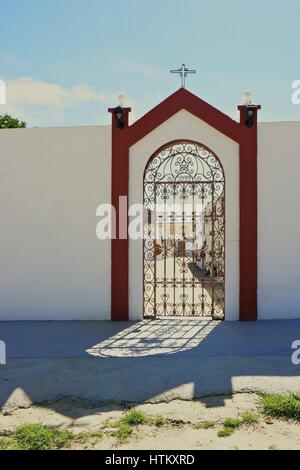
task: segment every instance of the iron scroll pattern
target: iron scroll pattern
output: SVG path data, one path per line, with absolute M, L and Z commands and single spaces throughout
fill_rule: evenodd
M 144 318 L 163 317 L 208 317 L 218 320 L 224 319 L 225 313 L 225 180 L 223 168 L 217 156 L 205 146 L 197 143 L 183 141 L 169 144 L 153 156 L 145 170 L 144 181 L 145 234 L 144 239 Z

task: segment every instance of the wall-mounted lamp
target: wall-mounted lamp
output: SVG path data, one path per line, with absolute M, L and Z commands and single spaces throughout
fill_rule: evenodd
M 245 123 L 246 127 L 250 128 L 253 127 L 254 122 L 255 118 L 255 110 L 256 108 L 250 105 L 248 106 L 247 107 L 247 117 Z
M 123 129 L 125 125 L 124 116 L 123 108 L 121 106 L 117 106 L 114 110 L 116 120 L 116 124 L 118 128 L 119 129 Z
M 108 110 L 112 115 L 112 125 L 113 129 L 121 130 L 126 129 L 129 125 L 128 120 L 129 122 L 129 113 L 131 112 L 131 108 L 125 106 L 125 98 L 123 95 L 119 95 L 118 98 L 118 104 L 117 106 L 113 108 L 109 108 Z
M 244 95 L 243 99 L 244 103 L 243 107 L 245 108 L 246 112 L 245 126 L 249 128 L 252 128 L 255 122 L 256 116 L 256 111 L 261 107 L 257 107 L 257 106 L 252 104 L 252 94 L 249 92 L 245 92 Z
M 125 103 L 125 96 L 121 95 L 119 95 L 118 98 L 118 102 L 119 102 L 118 106 L 114 109 L 116 121 L 116 124 L 119 129 L 123 129 L 125 125 L 124 112 L 123 107 L 124 109 Z

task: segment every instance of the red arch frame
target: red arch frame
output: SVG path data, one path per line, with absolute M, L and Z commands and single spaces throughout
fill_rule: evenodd
M 246 106 L 239 106 L 241 119 L 239 124 L 226 115 L 185 89 L 181 88 L 145 115 L 130 127 L 128 123 L 130 108 L 123 108 L 125 123 L 124 128 L 120 129 L 116 126 L 114 113 L 114 109 L 108 109 L 112 114 L 112 203 L 116 209 L 117 217 L 117 234 L 119 234 L 119 196 L 129 196 L 129 148 L 178 112 L 184 109 L 239 144 L 240 190 L 240 316 L 240 321 L 257 321 L 257 111 L 261 106 L 253 106 L 254 116 L 253 126 L 249 128 L 245 124 L 248 110 Z M 111 318 L 115 321 L 127 321 L 129 317 L 128 293 L 129 283 L 129 238 L 118 238 L 112 241 L 111 307 Z

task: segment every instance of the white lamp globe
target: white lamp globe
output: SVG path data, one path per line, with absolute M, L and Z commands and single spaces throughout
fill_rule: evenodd
M 252 104 L 252 93 L 248 91 L 244 93 L 244 98 L 243 96 L 244 102 L 244 104 L 248 106 Z
M 124 95 L 119 95 L 118 98 L 118 102 L 119 106 L 123 108 L 124 106 L 125 108 L 125 100 L 126 100 Z

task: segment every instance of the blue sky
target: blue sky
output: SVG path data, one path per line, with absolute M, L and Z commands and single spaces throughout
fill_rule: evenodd
M 198 70 L 198 74 L 189 78 L 187 88 L 234 118 L 236 106 L 241 101 L 244 90 L 252 91 L 254 101 L 263 105 L 261 120 L 300 120 L 300 107 L 291 103 L 291 83 L 300 78 L 299 50 L 300 46 L 300 0 L 254 0 L 250 1 L 236 0 L 113 0 L 16 0 L 12 2 L 0 0 L 0 78 L 7 83 L 7 105 L 0 105 L 0 113 L 9 112 L 27 121 L 30 126 L 50 126 L 108 124 L 107 106 L 116 105 L 118 93 L 126 94 L 127 102 L 134 107 L 134 119 L 139 117 L 179 87 L 179 77 L 170 75 L 169 70 L 184 63 Z

